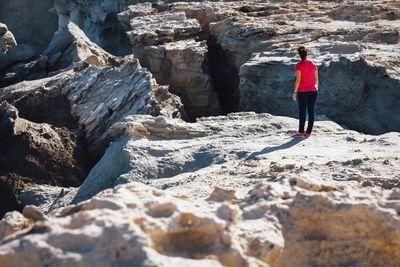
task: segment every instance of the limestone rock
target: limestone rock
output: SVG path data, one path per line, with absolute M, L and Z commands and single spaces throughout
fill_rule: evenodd
M 128 20 L 131 31 L 126 32 L 129 38 L 136 55 L 139 59 L 142 65 L 150 70 L 155 77 L 158 83 L 164 85 L 169 85 L 171 92 L 178 95 L 182 100 L 189 118 L 193 121 L 198 117 L 204 116 L 217 115 L 222 112 L 218 95 L 215 90 L 211 76 L 207 72 L 205 65 L 207 64 L 207 47 L 206 42 L 196 42 L 195 39 L 203 29 L 195 17 L 202 17 L 196 15 L 199 11 L 195 11 L 191 14 L 193 18 L 187 18 L 185 14 L 190 12 L 176 11 L 170 6 L 164 6 L 156 8 L 149 3 L 133 5 L 126 11 L 119 14 L 120 20 L 126 23 Z M 157 12 L 164 9 L 169 12 Z
M 10 199 L 14 199 L 13 205 L 4 204 L 13 208 L 18 204 L 17 199 L 9 197 L 14 195 L 19 196 L 19 192 L 31 183 L 61 186 L 78 186 L 92 166 L 92 162 L 101 155 L 109 142 L 113 140 L 111 136 L 106 133 L 109 127 L 116 122 L 121 121 L 128 115 L 139 114 L 161 115 L 180 118 L 182 106 L 179 98 L 169 92 L 167 87 L 157 85 L 150 73 L 141 67 L 136 59 L 130 58 L 125 58 L 111 66 L 103 67 L 77 65 L 76 70 L 69 70 L 48 78 L 21 83 L 0 89 L 0 102 L 7 101 L 12 104 L 2 109 L 4 114 L 2 130 L 1 147 L 2 152 L 1 159 L 0 181 L 9 181 L 1 186 L 4 191 L 3 195 Z M 58 206 L 45 201 L 46 208 Z M 0 210 L 3 214 L 8 208 Z M 29 174 L 31 170 L 35 170 L 34 174 Z M 20 179 L 21 183 L 15 183 Z
M 384 193 L 371 190 L 355 191 L 346 187 L 345 192 L 314 192 L 282 182 L 273 184 L 259 183 L 241 198 L 228 198 L 222 201 L 195 199 L 185 195 L 158 190 L 141 183 L 134 182 L 101 192 L 87 201 L 53 211 L 46 220 L 22 227 L 20 213 L 8 213 L 6 218 L 18 217 L 19 221 L 0 242 L 0 261 L 8 266 L 41 266 L 50 259 L 54 264 L 62 266 L 91 266 L 95 265 L 110 266 L 120 265 L 126 262 L 148 266 L 250 266 L 303 266 L 314 265 L 339 266 L 348 264 L 396 266 L 400 249 L 397 241 L 399 233 L 398 201 Z M 0 226 L 12 221 L 2 219 Z
M 173 13 L 160 13 L 155 15 L 133 18 L 130 22 L 131 31 L 127 32 L 127 35 L 131 43 L 134 48 L 140 47 L 146 45 L 155 45 L 176 40 L 178 39 L 196 35 L 202 30 L 198 21 L 194 19 L 187 19 L 185 13 L 181 12 L 175 12 Z
M 159 84 L 170 85 L 170 91 L 180 97 L 185 106 L 185 110 L 193 121 L 196 117 L 204 116 L 217 115 L 221 113 L 218 95 L 217 95 L 211 78 L 208 74 L 204 72 L 203 68 L 206 59 L 207 47 L 205 42 L 197 42 L 192 39 L 179 41 L 157 46 L 149 46 L 144 48 L 139 57 L 141 65 L 149 69 L 156 79 Z
M 255 181 L 264 180 L 273 181 L 288 180 L 302 188 L 319 192 L 341 191 L 341 182 L 347 181 L 357 188 L 362 188 L 362 180 L 370 180 L 373 186 L 383 186 L 387 182 L 387 188 L 395 188 L 400 168 L 394 164 L 387 168 L 382 168 L 382 161 L 387 160 L 397 163 L 400 157 L 395 157 L 399 148 L 399 133 L 394 133 L 380 136 L 376 138 L 347 130 L 324 118 L 315 124 L 315 136 L 308 140 L 290 138 L 290 133 L 294 133 L 299 125 L 297 120 L 284 117 L 278 117 L 267 114 L 235 113 L 228 116 L 202 118 L 196 123 L 186 123 L 182 121 L 163 117 L 137 116 L 130 116 L 110 128 L 107 134 L 116 140 L 108 148 L 103 157 L 91 171 L 75 196 L 74 203 L 90 198 L 100 191 L 122 183 L 137 181 L 170 191 L 202 197 L 209 195 L 215 186 L 231 189 L 249 190 Z M 357 165 L 349 164 L 353 159 L 359 159 Z M 375 172 L 378 177 L 372 177 Z
M 74 62 L 87 61 L 88 63 L 99 67 L 107 65 L 108 59 L 112 56 L 92 42 L 88 39 L 81 29 L 80 29 L 74 24 L 70 22 L 64 28 L 59 30 L 54 36 L 48 47 L 43 53 L 48 57 L 48 62 L 47 66 L 50 71 L 52 71 L 65 68 L 69 66 Z
M 126 262 L 148 266 L 213 266 L 242 266 L 246 265 L 267 266 L 267 254 L 275 253 L 281 250 L 283 242 L 282 237 L 276 234 L 275 240 L 268 236 L 269 231 L 278 226 L 278 222 L 270 222 L 254 225 L 254 220 L 244 218 L 241 209 L 229 203 L 210 203 L 204 200 L 195 200 L 172 194 L 168 194 L 139 183 L 132 183 L 112 190 L 107 190 L 88 201 L 54 211 L 47 221 L 36 222 L 26 233 L 15 233 L 16 238 L 9 238 L 2 241 L 0 247 L 0 261 L 8 266 L 40 266 L 51 257 L 53 263 L 59 265 L 63 262 L 63 266 L 91 266 L 99 264 L 106 266 L 120 265 Z M 260 244 L 273 244 L 273 249 L 257 254 L 252 254 L 248 242 L 257 236 Z M 243 235 L 242 232 L 253 224 L 255 235 Z M 101 251 L 107 251 L 106 257 Z M 257 246 L 253 240 L 252 247 Z M 55 251 L 63 251 L 62 255 Z M 28 258 L 19 256 L 23 254 Z
M 12 234 L 20 230 L 22 230 L 30 226 L 32 223 L 20 213 L 16 211 L 13 211 L 8 213 L 4 216 L 0 222 L 0 244 L 3 239 Z
M 382 207 L 376 201 L 365 196 L 351 196 L 341 193 L 320 194 L 310 193 L 302 193 L 297 195 L 287 211 L 287 224 L 283 224 L 282 230 L 285 241 L 285 245 L 280 266 L 310 266 L 315 265 L 338 266 L 352 264 L 360 266 L 396 266 L 400 260 L 399 255 L 400 247 L 398 242 L 399 216 L 395 210 Z

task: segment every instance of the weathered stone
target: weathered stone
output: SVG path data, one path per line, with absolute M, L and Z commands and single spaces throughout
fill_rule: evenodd
M 4 29 L 6 30 L 5 32 L 0 34 L 0 57 L 4 54 L 5 54 L 10 50 L 16 46 L 17 44 L 13 35 L 10 31 L 7 31 L 7 28 L 1 28 L 1 26 L 0 25 L 0 29 Z
M 111 55 L 90 41 L 83 32 L 82 30 L 72 23 L 68 23 L 64 28 L 57 32 L 44 53 L 49 59 L 47 68 L 52 71 L 68 67 L 74 62 L 87 61 L 88 63 L 99 67 L 107 65 L 109 59 Z
M 197 42 L 193 40 L 188 40 L 180 41 L 157 46 L 150 46 L 143 48 L 143 50 L 137 54 L 142 65 L 150 70 L 159 84 L 169 85 L 171 92 L 179 96 L 184 104 L 186 111 L 192 121 L 198 117 L 203 116 L 217 115 L 221 113 L 218 95 L 216 94 L 211 77 L 203 71 L 207 49 L 205 42 Z
M 155 15 L 133 18 L 135 19 L 130 20 L 130 26 L 132 30 L 127 32 L 128 37 L 132 46 L 134 49 L 142 47 L 146 45 L 156 45 L 176 40 L 182 38 L 186 38 L 198 34 L 201 30 L 199 22 L 194 19 L 187 19 L 185 13 L 181 12 L 175 12 L 173 13 L 159 13 Z
M 90 198 L 98 192 L 121 183 L 137 181 L 175 192 L 204 197 L 211 193 L 213 186 L 248 189 L 253 182 L 262 179 L 273 181 L 284 179 L 298 182 L 298 187 L 319 192 L 340 191 L 340 182 L 355 179 L 354 172 L 367 177 L 374 185 L 381 186 L 384 180 L 395 182 L 400 167 L 382 168 L 382 160 L 388 158 L 392 159 L 398 148 L 399 134 L 395 133 L 380 136 L 379 141 L 363 142 L 364 137 L 371 138 L 342 128 L 324 118 L 315 125 L 315 135 L 310 140 L 292 139 L 289 134 L 298 128 L 298 120 L 282 117 L 276 117 L 268 114 L 238 113 L 227 116 L 202 118 L 196 123 L 186 123 L 177 119 L 172 120 L 164 117 L 136 116 L 127 117 L 110 128 L 107 134 L 116 140 L 108 148 L 103 157 L 91 171 L 77 193 L 74 201 L 78 202 Z M 364 164 L 355 165 L 343 164 L 356 158 L 364 158 L 368 155 L 374 154 L 377 160 L 369 160 L 367 169 Z M 370 177 L 376 170 L 381 178 L 377 179 Z M 349 142 L 344 136 L 355 138 L 353 142 Z M 331 167 L 326 171 L 327 163 Z M 331 177 L 336 177 L 333 183 Z M 362 185 L 356 182 L 360 189 Z M 214 178 L 218 172 L 218 179 Z
M 8 236 L 18 231 L 25 229 L 31 225 L 32 223 L 20 213 L 16 211 L 14 211 L 7 213 L 0 221 L 0 245 L 2 240 Z

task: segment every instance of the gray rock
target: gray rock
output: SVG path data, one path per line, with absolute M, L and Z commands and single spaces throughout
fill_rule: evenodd
M 33 46 L 25 44 L 19 44 L 4 55 L 0 55 L 0 71 L 1 71 L 17 63 L 21 62 L 25 62 L 33 58 L 37 55 L 37 51 Z
M 159 84 L 170 85 L 170 91 L 180 97 L 187 113 L 190 119 L 194 121 L 198 117 L 216 115 L 221 114 L 222 110 L 219 103 L 219 98 L 215 90 L 211 77 L 203 69 L 206 60 L 207 46 L 205 42 L 197 42 L 192 39 L 169 43 L 161 45 L 144 47 L 141 52 L 137 52 L 141 65 L 149 69 L 156 79 Z
M 46 214 L 57 208 L 61 207 L 66 206 L 71 202 L 76 193 L 78 189 L 74 187 L 68 187 L 70 188 L 53 186 L 42 184 L 44 185 L 32 185 L 22 191 L 20 196 L 21 200 L 21 204 L 24 208 L 29 205 L 33 205 L 39 209 L 42 213 Z
M 17 44 L 13 35 L 10 31 L 8 31 L 3 34 L 0 35 L 0 57 L 4 54 L 5 54 L 10 50 L 16 46 Z
M 8 30 L 8 29 L 6 25 L 2 23 L 0 23 L 0 35 L 1 35 L 5 34 Z
M 2 1 L 0 12 L 0 21 L 7 24 L 9 30 L 13 33 L 18 44 L 28 44 L 34 47 L 39 53 L 44 50 L 47 46 L 58 26 L 58 18 L 56 12 L 52 11 L 54 4 L 54 0 L 14 0 L 12 1 Z

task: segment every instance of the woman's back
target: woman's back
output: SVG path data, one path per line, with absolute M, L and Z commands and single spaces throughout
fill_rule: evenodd
M 315 74 L 315 73 L 317 69 L 316 64 L 311 60 L 305 59 L 307 60 L 303 60 L 296 64 L 296 71 L 300 71 L 301 73 L 301 77 L 300 84 L 298 90 L 300 92 L 304 92 L 317 91 L 318 89 L 316 85 Z

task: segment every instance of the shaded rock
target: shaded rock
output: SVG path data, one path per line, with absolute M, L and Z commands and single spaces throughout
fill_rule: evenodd
M 65 188 L 67 187 L 61 187 L 46 185 L 31 185 L 20 192 L 21 206 L 25 207 L 29 205 L 32 205 L 38 208 L 41 212 L 46 213 L 60 207 L 67 206 L 72 200 L 76 193 L 77 188 L 73 187 Z
M 31 45 L 21 44 L 8 51 L 5 55 L 0 55 L 0 71 L 1 71 L 10 66 L 19 62 L 24 62 L 29 60 L 33 58 L 37 55 L 37 50 L 33 47 Z
M 4 31 L 2 32 L 4 33 L 0 33 L 0 56 L 7 53 L 10 50 L 16 46 L 17 44 L 13 35 L 9 30 L 8 32 L 6 25 L 2 24 L 0 24 L 5 26 L 0 26 L 0 32 Z
M 133 0 L 126 1 L 92 0 L 88 2 L 84 2 L 80 0 L 56 0 L 54 3 L 60 22 L 59 29 L 63 27 L 66 23 L 71 22 L 77 25 L 89 38 L 92 41 L 107 51 L 118 56 L 131 54 L 129 42 L 120 23 L 117 19 L 117 13 L 124 11 L 128 6 L 130 4 L 147 1 Z
M 0 10 L 0 21 L 7 24 L 9 30 L 13 33 L 18 44 L 28 44 L 34 47 L 39 53 L 46 48 L 58 26 L 58 18 L 56 12 L 52 9 L 54 6 L 54 1 L 50 0 L 15 0 L 13 1 L 3 1 Z
M 0 23 L 0 35 L 1 35 L 5 34 L 8 30 L 8 29 L 6 25 L 2 23 Z
M 19 199 L 19 191 L 26 186 L 32 183 L 44 183 L 56 185 L 73 185 L 78 186 L 86 175 L 90 166 L 87 154 L 85 151 L 84 144 L 79 139 L 79 134 L 76 129 L 63 127 L 60 125 L 54 126 L 44 123 L 35 123 L 19 117 L 17 109 L 3 102 L 1 109 L 1 137 L 0 146 L 2 153 L 0 157 L 1 166 L 0 171 L 0 176 L 2 191 L 5 190 Z M 1 203 L 2 217 L 7 209 L 16 209 L 6 201 Z M 16 198 L 9 196 L 10 200 Z
M 193 40 L 185 40 L 157 46 L 150 46 L 143 48 L 142 52 L 138 53 L 139 59 L 142 65 L 150 70 L 159 84 L 170 85 L 170 91 L 180 97 L 191 120 L 201 116 L 219 115 L 221 111 L 218 97 L 213 86 L 213 82 L 211 78 L 203 69 L 206 60 L 205 56 L 207 52 L 207 47 L 205 42 L 197 42 Z

